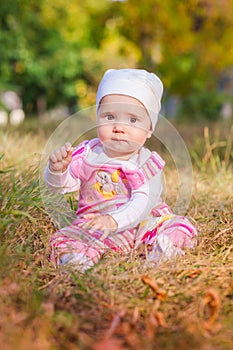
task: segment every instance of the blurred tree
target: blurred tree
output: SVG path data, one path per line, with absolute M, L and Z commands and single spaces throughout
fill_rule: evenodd
M 129 0 L 122 5 L 118 3 L 114 5 L 119 11 L 117 19 L 118 25 L 117 29 L 119 34 L 140 50 L 139 60 L 135 66 L 144 67 L 159 74 L 165 85 L 167 95 L 177 95 L 184 104 L 184 108 L 179 108 L 179 112 L 184 114 L 188 119 L 216 119 L 225 100 L 220 92 L 216 93 L 222 73 L 227 72 L 233 65 L 233 0 L 190 0 L 186 1 L 174 0 L 151 0 L 141 3 L 135 0 Z
M 72 31 L 69 38 L 69 14 L 66 10 L 66 1 L 62 1 L 42 0 L 39 2 L 35 0 L 10 0 L 1 5 L 0 20 L 1 25 L 0 44 L 2 49 L 0 70 L 1 78 L 1 90 L 10 88 L 18 91 L 23 98 L 24 108 L 30 112 L 37 110 L 42 113 L 46 108 L 63 102 L 69 105 L 76 101 L 77 95 L 75 83 L 75 79 L 82 75 L 83 69 L 80 55 L 78 54 L 82 45 L 86 45 L 78 38 L 75 40 L 69 40 L 72 35 Z M 62 29 L 66 27 L 66 32 Z
M 152 70 L 161 72 L 165 85 L 174 93 L 181 95 L 185 95 L 194 89 L 199 89 L 215 87 L 218 83 L 219 74 L 227 67 L 232 66 L 233 62 L 233 43 L 232 39 L 233 31 L 233 0 L 190 0 L 186 1 L 174 0 L 168 0 L 164 1 L 156 0 L 148 0 L 144 3 L 139 3 L 135 0 L 131 0 L 121 6 L 121 11 L 122 19 L 120 27 L 120 33 L 136 44 L 142 51 L 141 60 L 137 63 Z
M 109 68 L 131 67 L 144 68 L 159 73 L 168 91 L 183 98 L 191 93 L 199 93 L 216 89 L 220 74 L 233 64 L 233 0 L 189 0 L 185 1 L 175 0 L 147 0 L 141 3 L 136 0 L 118 1 L 103 0 L 98 2 L 94 0 L 86 0 L 82 2 L 61 0 L 9 0 L 1 3 L 0 22 L 0 45 L 1 49 L 0 64 L 1 81 L 0 90 L 11 88 L 18 90 L 23 97 L 24 105 L 28 111 L 50 107 L 63 102 L 70 106 L 78 102 L 79 107 L 86 107 L 94 103 L 96 87 L 104 71 Z

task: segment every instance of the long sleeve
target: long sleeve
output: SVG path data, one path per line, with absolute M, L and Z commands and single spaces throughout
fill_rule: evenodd
M 129 229 L 138 225 L 144 218 L 148 216 L 152 209 L 158 202 L 160 198 L 163 187 L 162 184 L 162 172 L 159 172 L 154 176 L 145 184 L 138 189 L 132 191 L 132 194 L 130 200 L 115 211 L 109 213 L 114 219 L 118 224 L 118 228 L 117 232 Z
M 65 172 L 61 173 L 53 172 L 50 170 L 48 164 L 45 169 L 44 176 L 44 180 L 49 187 L 55 191 L 62 194 L 72 192 L 79 190 L 80 186 L 80 180 L 77 178 L 72 176 L 72 175 L 68 168 Z

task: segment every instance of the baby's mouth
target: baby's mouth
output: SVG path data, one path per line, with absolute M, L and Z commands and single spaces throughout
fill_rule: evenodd
M 115 137 L 111 139 L 114 141 L 120 142 L 121 141 L 126 142 L 128 141 L 119 137 Z

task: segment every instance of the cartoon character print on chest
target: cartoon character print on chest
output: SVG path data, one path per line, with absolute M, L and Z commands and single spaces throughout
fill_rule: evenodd
M 110 199 L 118 195 L 126 194 L 127 192 L 124 184 L 126 181 L 126 179 L 119 169 L 115 170 L 116 171 L 111 172 L 104 170 L 99 169 L 96 173 L 95 177 L 96 181 L 93 187 L 96 190 L 106 199 Z

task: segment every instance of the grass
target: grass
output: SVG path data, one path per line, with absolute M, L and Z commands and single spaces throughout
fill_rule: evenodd
M 188 146 L 193 160 L 194 184 L 191 203 L 187 214 L 195 222 L 199 232 L 198 246 L 179 260 L 162 263 L 156 268 L 146 267 L 138 252 L 128 256 L 120 256 L 110 252 L 104 256 L 100 263 L 83 275 L 62 269 L 55 270 L 48 260 L 49 249 L 48 242 L 55 228 L 45 210 L 41 198 L 38 178 L 40 157 L 49 133 L 41 128 L 40 132 L 16 130 L 0 130 L 0 178 L 0 200 L 1 204 L 0 223 L 1 242 L 0 247 L 0 340 L 1 350 L 16 350 L 105 349 L 109 350 L 132 349 L 177 349 L 223 350 L 232 348 L 233 334 L 233 264 L 232 253 L 233 249 L 232 166 L 232 129 L 219 123 L 207 127 L 187 126 L 180 126 L 180 131 Z M 167 185 L 172 184 L 174 174 L 172 170 L 167 172 Z M 174 189 L 168 193 L 170 204 L 175 200 L 176 194 Z

